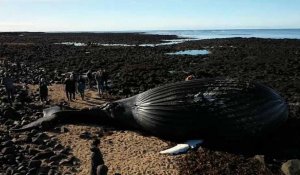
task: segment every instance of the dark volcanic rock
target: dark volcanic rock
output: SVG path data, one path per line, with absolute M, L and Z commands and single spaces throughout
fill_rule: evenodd
M 50 138 L 44 133 L 41 133 L 37 134 L 37 136 L 32 138 L 32 143 L 39 144 L 44 144 L 45 143 L 44 140 L 48 138 Z
M 28 168 L 33 168 L 37 169 L 40 168 L 42 162 L 39 160 L 31 160 L 28 165 Z
M 11 146 L 12 147 L 6 147 L 1 150 L 1 153 L 5 155 L 8 154 L 14 154 L 15 150 L 15 148 Z
M 45 159 L 49 158 L 54 155 L 55 155 L 53 151 L 49 150 L 45 150 L 41 152 L 37 154 L 35 154 L 37 155 L 31 158 L 33 160 Z
M 2 113 L 3 113 L 3 117 L 11 119 L 18 119 L 20 116 L 18 112 L 14 109 L 9 107 L 9 108 L 4 109 Z

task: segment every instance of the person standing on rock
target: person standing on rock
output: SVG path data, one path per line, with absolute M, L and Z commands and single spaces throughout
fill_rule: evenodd
M 109 76 L 107 71 L 104 69 L 103 70 L 103 78 L 104 88 L 106 92 L 108 88 L 108 80 Z
M 12 76 L 11 78 L 5 71 L 4 76 L 2 79 L 1 84 L 5 86 L 6 91 L 8 99 L 11 105 L 14 100 L 14 86 Z
M 40 98 L 41 102 L 49 100 L 48 99 L 48 89 L 47 85 L 48 86 L 44 78 L 41 78 L 40 81 L 39 86 L 39 90 Z
M 99 95 L 99 96 L 103 95 L 104 89 L 104 81 L 103 76 L 103 72 L 100 68 L 100 70 L 98 70 L 95 76 L 96 84 L 97 82 L 97 87 Z
M 79 76 L 78 83 L 78 92 L 79 92 L 82 99 L 83 101 L 84 99 L 84 97 L 85 85 L 86 87 L 85 83 L 85 79 L 81 76 Z
M 70 75 L 70 77 L 66 79 L 65 84 L 65 90 L 68 101 L 72 101 L 75 100 L 76 84 L 75 80 L 73 76 L 74 75 Z
M 93 75 L 91 70 L 88 70 L 87 75 L 88 81 L 88 85 L 91 90 L 92 87 Z
M 100 142 L 100 140 L 99 139 L 95 139 L 92 143 L 91 148 L 90 150 L 92 151 L 91 162 L 91 175 L 97 175 L 97 172 L 98 166 L 104 165 L 104 162 L 103 157 L 99 148 Z

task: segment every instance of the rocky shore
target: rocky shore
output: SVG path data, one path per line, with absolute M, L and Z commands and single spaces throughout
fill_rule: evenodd
M 85 130 L 92 130 L 92 136 L 102 138 L 105 144 L 100 148 L 105 152 L 104 157 L 109 166 L 109 173 L 136 174 L 288 174 L 292 167 L 299 170 L 300 148 L 300 50 L 300 40 L 284 39 L 233 38 L 189 41 L 175 45 L 147 46 L 142 44 L 159 44 L 179 37 L 168 35 L 152 35 L 140 33 L 128 33 L 124 34 L 116 33 L 105 34 L 81 33 L 0 33 L 0 75 L 7 71 L 12 74 L 17 84 L 15 101 L 11 106 L 6 98 L 4 88 L 0 88 L 0 174 L 70 174 L 85 174 L 89 172 L 88 161 L 90 152 L 79 153 L 75 151 L 78 147 L 69 143 L 67 137 L 79 136 Z M 221 77 L 237 78 L 243 80 L 250 80 L 264 83 L 275 89 L 285 98 L 289 105 L 289 118 L 286 124 L 266 138 L 246 146 L 236 145 L 228 143 L 213 143 L 201 146 L 198 150 L 170 158 L 158 155 L 159 149 L 164 149 L 173 143 L 130 133 L 125 133 L 115 128 L 98 129 L 85 127 L 77 129 L 81 126 L 58 126 L 50 132 L 44 132 L 37 130 L 21 133 L 13 133 L 9 129 L 21 126 L 42 117 L 42 109 L 54 105 L 62 105 L 68 107 L 78 108 L 100 104 L 107 100 L 117 99 L 132 95 L 166 83 L 184 80 L 185 76 L 191 72 L 198 78 Z M 94 71 L 100 68 L 104 68 L 109 72 L 110 84 L 110 98 L 98 100 L 88 104 L 70 103 L 65 102 L 63 97 L 52 95 L 48 104 L 39 102 L 36 88 L 31 87 L 37 84 L 40 76 L 45 77 L 52 85 L 53 94 L 64 80 L 66 73 L 73 71 L 79 74 L 84 74 L 90 69 Z M 194 56 L 188 55 L 170 55 L 165 53 L 195 49 L 207 49 L 211 54 Z M 131 146 L 132 151 L 124 150 L 126 154 L 122 157 L 121 150 L 114 148 L 110 142 L 118 142 L 117 146 L 126 149 Z M 132 162 L 132 167 L 127 163 L 123 168 L 110 152 L 115 152 L 123 162 Z M 122 140 L 129 141 L 128 137 L 138 139 L 130 145 L 122 145 Z M 78 140 L 82 145 L 89 144 L 89 139 Z M 85 45 L 63 44 L 63 43 L 82 43 Z M 140 165 L 134 159 L 144 163 Z M 110 45 L 108 44 L 124 44 L 122 45 Z M 92 95 L 88 98 L 96 99 Z M 136 150 L 140 146 L 144 149 Z M 155 146 L 157 143 L 164 146 Z M 148 156 L 146 160 L 142 155 Z M 143 145 L 151 145 L 144 148 Z M 140 156 L 129 156 L 135 154 Z

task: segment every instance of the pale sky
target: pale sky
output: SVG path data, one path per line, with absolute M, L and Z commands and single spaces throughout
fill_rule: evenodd
M 300 0 L 0 0 L 0 31 L 116 31 L 139 30 L 181 30 L 188 29 L 192 30 L 203 29 L 228 29 L 287 28 L 300 28 Z

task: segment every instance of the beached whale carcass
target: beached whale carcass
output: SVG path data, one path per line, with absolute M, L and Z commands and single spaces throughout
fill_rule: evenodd
M 132 97 L 109 103 L 102 107 L 75 111 L 54 111 L 46 112 L 44 117 L 19 129 L 19 131 L 25 130 L 40 126 L 45 127 L 52 127 L 59 123 L 97 123 L 107 119 L 126 127 L 141 130 L 161 138 L 181 140 L 200 138 L 214 137 L 236 139 L 242 139 L 252 137 L 260 137 L 272 131 L 282 124 L 288 118 L 288 110 L 287 105 L 283 98 L 276 92 L 272 89 L 259 83 L 252 83 L 229 79 L 203 79 L 199 80 L 186 81 L 169 84 L 152 89 Z

